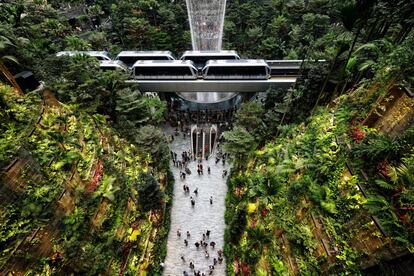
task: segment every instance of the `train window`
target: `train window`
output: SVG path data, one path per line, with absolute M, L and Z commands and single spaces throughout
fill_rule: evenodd
M 186 60 L 190 60 L 194 62 L 196 64 L 204 64 L 208 62 L 206 61 L 213 60 L 233 60 L 237 59 L 237 57 L 233 55 L 229 55 L 227 56 L 186 56 L 182 59 Z
M 138 59 L 137 57 L 129 56 L 122 56 L 118 57 L 118 61 L 119 60 L 123 62 L 129 66 L 132 66 Z
M 170 60 L 169 56 L 121 56 L 117 59 L 122 61 L 129 66 L 130 66 L 134 65 L 136 61 L 141 60 Z
M 213 66 L 208 69 L 208 75 L 211 76 L 235 76 L 233 77 L 242 76 L 253 76 L 258 75 L 263 76 L 267 75 L 266 68 L 267 67 L 261 66 L 246 66 L 228 67 L 222 66 L 224 67 L 217 67 Z
M 180 66 L 178 67 L 135 67 L 135 76 L 140 77 L 154 77 L 158 76 L 159 77 L 172 76 L 176 77 L 183 76 L 193 76 L 193 73 L 189 67 Z

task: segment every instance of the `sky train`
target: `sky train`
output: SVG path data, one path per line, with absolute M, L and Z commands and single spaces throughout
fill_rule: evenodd
M 122 51 L 117 55 L 116 60 L 119 60 L 123 62 L 130 68 L 138 61 L 141 60 L 175 60 L 175 58 L 172 53 L 171 51 Z
M 221 51 L 185 51 L 183 55 L 182 55 L 180 59 L 183 60 L 191 60 L 200 71 L 206 64 L 209 60 L 236 60 L 240 59 L 240 57 L 235 50 L 223 50 Z
M 56 54 L 57 57 L 64 56 L 68 56 L 72 57 L 78 55 L 85 55 L 89 56 L 94 57 L 99 60 L 102 61 L 102 60 L 106 60 L 110 61 L 111 59 L 106 51 L 61 51 Z
M 132 68 L 133 72 L 133 77 L 136 79 L 146 80 L 161 79 L 197 79 L 198 73 L 197 69 L 192 61 L 172 60 L 140 60 L 135 63 Z
M 132 66 L 134 79 L 142 80 L 167 79 L 176 79 L 195 80 L 199 78 L 207 80 L 224 80 L 237 79 L 241 80 L 248 79 L 266 79 L 270 78 L 271 68 L 264 60 L 209 60 L 205 66 L 203 67 L 201 76 L 199 75 L 196 67 L 192 61 L 184 61 L 138 61 Z
M 241 59 L 236 51 L 185 51 L 180 60 L 176 60 L 170 51 L 123 51 L 119 53 L 115 60 L 110 59 L 107 52 L 85 51 L 64 51 L 56 54 L 56 56 L 73 56 L 81 54 L 92 56 L 100 60 L 100 68 L 103 70 L 115 70 L 119 69 L 127 72 L 132 71 L 131 77 L 135 79 L 144 80 L 152 80 L 156 79 L 163 80 L 170 79 L 179 80 L 195 80 L 199 78 L 207 80 L 217 79 L 224 80 L 242 80 L 244 79 L 249 80 L 256 79 L 261 80 L 270 78 L 271 74 L 284 75 L 294 75 L 298 73 L 302 61 L 298 60 L 290 61 L 269 61 L 269 63 L 261 59 L 256 60 L 250 59 Z

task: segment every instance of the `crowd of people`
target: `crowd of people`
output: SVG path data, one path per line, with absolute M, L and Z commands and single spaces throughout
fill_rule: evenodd
M 181 233 L 181 229 L 176 229 L 176 234 L 178 239 L 182 239 L 182 246 L 188 248 L 192 248 L 208 261 L 208 268 L 204 262 L 203 266 L 197 264 L 189 256 L 183 255 L 179 256 L 184 267 L 183 272 L 182 270 L 183 275 L 193 275 L 197 276 L 208 275 L 212 275 L 217 267 L 223 263 L 223 254 L 222 250 L 216 248 L 216 241 L 213 240 L 211 231 L 207 229 L 200 237 L 192 237 L 189 231 Z M 182 187 L 184 195 L 189 198 L 190 204 L 190 208 L 201 208 L 195 205 L 198 201 L 202 187 L 194 187 L 190 190 L 187 177 L 191 172 L 190 167 L 194 166 L 197 172 L 198 177 L 203 178 L 205 171 L 207 171 L 207 175 L 211 174 L 212 168 L 208 165 L 203 165 L 203 161 L 201 157 L 195 157 L 190 150 L 176 153 L 178 152 L 170 151 L 173 164 L 179 171 L 179 176 L 182 182 Z M 226 164 L 226 160 L 229 156 L 218 150 L 216 156 L 216 166 L 221 161 L 223 168 L 223 177 L 227 176 L 227 171 L 224 167 Z M 209 205 L 213 206 L 214 202 L 214 199 L 212 195 L 207 195 Z M 180 127 L 177 127 L 173 136 L 178 137 L 180 137 Z M 183 133 L 187 131 L 185 127 L 181 125 L 183 128 L 181 132 Z M 199 229 L 189 229 L 192 231 L 196 231 Z M 183 135 L 183 139 L 185 139 L 187 135 Z M 174 137 L 171 138 L 173 141 Z
M 195 248 L 199 252 L 204 255 L 205 259 L 211 260 L 211 264 L 208 266 L 208 270 L 207 275 L 213 275 L 214 271 L 217 266 L 222 264 L 224 259 L 223 256 L 223 252 L 221 249 L 215 250 L 216 243 L 212 240 L 210 240 L 211 232 L 210 230 L 206 230 L 202 235 L 200 241 L 196 240 L 194 244 Z M 187 260 L 185 256 L 181 255 L 180 257 L 183 264 L 188 264 L 188 269 L 192 272 L 194 276 L 206 276 L 206 273 L 196 268 L 195 262 L 192 260 Z M 186 236 L 183 242 L 185 247 L 189 247 L 189 241 L 191 237 L 190 231 L 186 231 Z M 177 238 L 181 239 L 182 234 L 179 228 L 176 233 L 177 233 Z M 187 270 L 183 270 L 183 275 L 190 275 Z M 218 254 L 211 258 L 210 259 L 210 254 L 214 254 Z M 208 251 L 210 247 L 210 252 Z
M 175 110 L 170 106 L 168 106 L 168 114 L 165 120 L 172 124 L 176 124 L 181 121 L 181 125 L 194 123 L 197 124 L 201 123 L 216 124 L 226 125 L 228 122 L 232 122 L 234 118 L 233 118 L 236 113 L 236 108 L 229 109 L 225 110 L 193 110 L 195 111 L 188 110 L 184 111 L 180 110 Z

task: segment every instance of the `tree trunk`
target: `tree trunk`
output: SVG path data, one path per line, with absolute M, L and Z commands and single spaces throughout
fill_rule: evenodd
M 0 70 L 15 89 L 16 93 L 17 94 L 21 96 L 24 95 L 24 94 L 21 88 L 14 78 L 14 77 L 12 74 L 1 59 L 0 60 Z
M 328 73 L 326 76 L 320 92 L 318 96 L 317 100 L 312 110 L 310 115 L 312 115 L 314 111 L 317 106 L 322 95 L 327 84 L 327 83 L 336 63 L 337 59 L 339 55 L 340 54 L 337 54 L 334 59 L 333 63 L 332 63 Z
M 354 39 L 350 48 L 349 51 L 348 55 L 345 61 L 345 65 L 346 67 L 348 63 L 350 58 L 351 58 L 352 53 L 357 41 L 357 40 L 362 28 L 363 27 L 359 26 L 355 35 Z M 349 77 L 347 77 L 345 81 L 344 86 L 342 88 L 340 95 L 342 95 L 345 90 L 348 83 Z
M 349 60 L 351 56 L 357 40 L 362 28 L 363 27 L 358 27 L 358 28 L 353 41 L 351 47 L 350 47 L 348 55 L 345 61 L 345 66 L 347 65 Z

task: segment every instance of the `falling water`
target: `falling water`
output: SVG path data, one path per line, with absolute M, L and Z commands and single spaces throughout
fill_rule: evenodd
M 224 20 L 226 0 L 186 0 L 188 13 L 189 17 L 192 41 L 193 50 L 221 50 Z
M 215 51 L 221 50 L 226 2 L 226 0 L 186 0 L 190 26 L 193 50 L 217 50 Z M 215 92 L 205 93 L 199 92 L 197 93 L 180 93 L 181 96 L 186 99 L 202 103 L 210 103 L 223 101 L 230 98 L 236 94 L 234 93 L 219 93 Z

